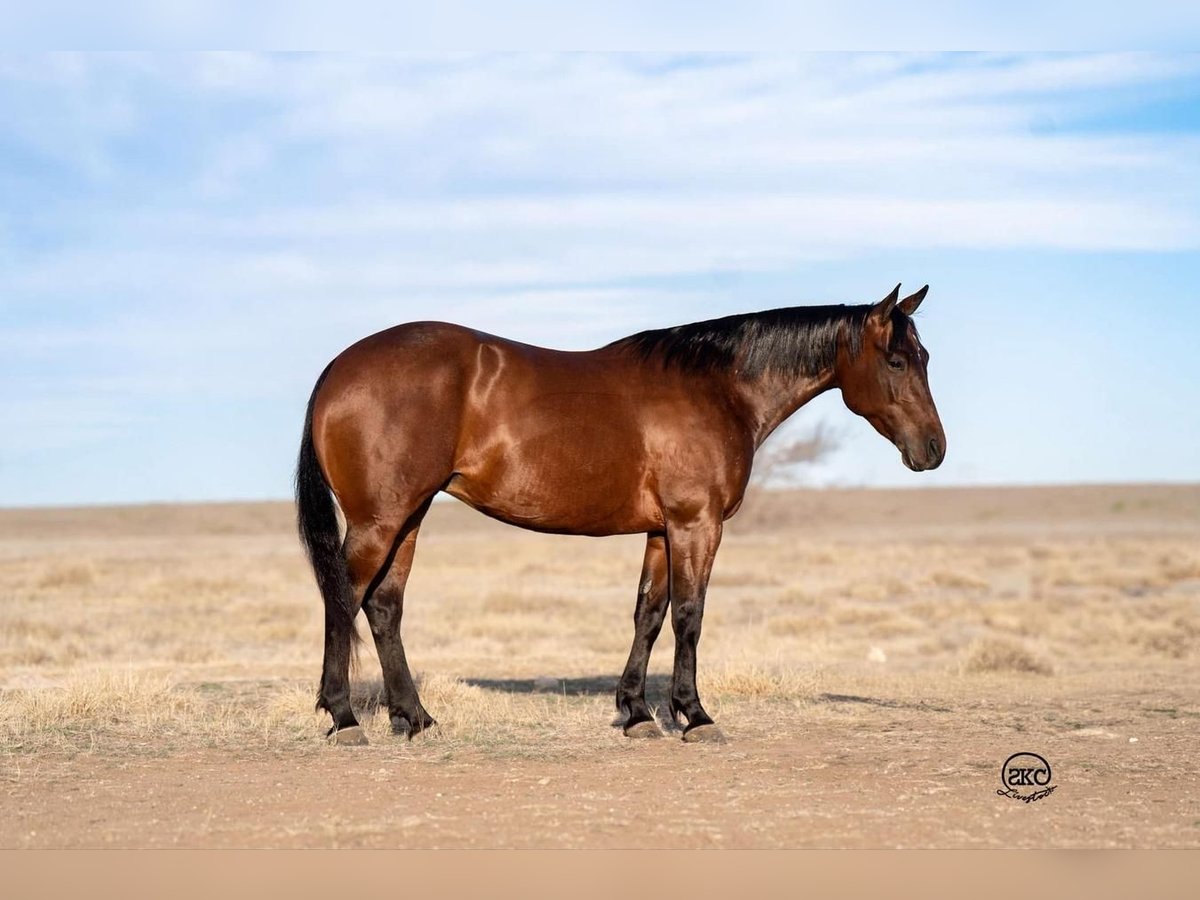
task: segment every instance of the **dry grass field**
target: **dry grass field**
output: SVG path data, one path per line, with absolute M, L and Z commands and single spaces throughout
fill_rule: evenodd
M 327 722 L 312 711 L 323 614 L 295 537 L 290 504 L 194 505 L 0 512 L 0 846 L 687 846 L 1200 846 L 1200 486 L 1113 486 L 1006 490 L 800 491 L 757 496 L 728 528 L 714 571 L 700 651 L 701 695 L 730 740 L 722 746 L 628 740 L 613 726 L 612 692 L 628 651 L 642 539 L 546 537 L 499 525 L 456 503 L 436 504 L 422 532 L 405 615 L 406 644 L 427 707 L 441 725 L 412 742 L 390 736 L 371 641 L 365 643 L 356 685 L 370 747 L 330 747 L 320 738 Z M 1032 804 L 998 796 L 1000 766 L 1019 750 L 1041 753 L 1052 763 L 1056 793 Z M 672 650 L 667 627 L 651 661 L 650 702 L 664 702 Z

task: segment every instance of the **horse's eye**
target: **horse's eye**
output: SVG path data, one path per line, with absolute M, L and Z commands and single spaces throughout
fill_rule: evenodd
M 888 359 L 888 366 L 893 370 L 899 371 L 904 369 L 906 365 L 905 359 L 901 356 L 893 356 Z

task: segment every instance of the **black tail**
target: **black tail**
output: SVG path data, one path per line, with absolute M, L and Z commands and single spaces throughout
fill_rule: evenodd
M 316 454 L 312 436 L 312 422 L 315 399 L 328 372 L 328 366 L 318 379 L 308 403 L 295 477 L 298 531 L 314 572 L 324 602 L 326 623 L 326 642 L 352 655 L 360 638 L 353 622 L 357 613 L 344 553 L 334 500 Z

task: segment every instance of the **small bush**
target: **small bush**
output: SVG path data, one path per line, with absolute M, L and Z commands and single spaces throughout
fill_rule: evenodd
M 1010 640 L 999 638 L 988 638 L 977 641 L 968 648 L 961 664 L 961 671 L 968 674 L 1004 672 L 1026 673 L 1050 676 L 1053 672 L 1052 666 L 1046 661 L 1036 656 L 1021 644 Z

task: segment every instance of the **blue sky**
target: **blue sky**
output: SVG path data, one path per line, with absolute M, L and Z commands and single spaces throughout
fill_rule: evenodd
M 591 347 L 639 329 L 784 304 L 875 301 L 897 283 L 932 286 L 919 318 L 950 451 L 938 472 L 911 474 L 893 449 L 830 394 L 800 413 L 797 429 L 822 421 L 844 436 L 840 453 L 809 475 L 816 484 L 881 485 L 1196 480 L 1200 475 L 1200 373 L 1193 353 L 1200 322 L 1200 54 L 994 55 L 413 55 L 0 55 L 0 505 L 286 497 L 307 393 L 324 363 L 357 337 L 402 321 L 435 317 L 554 347 Z

